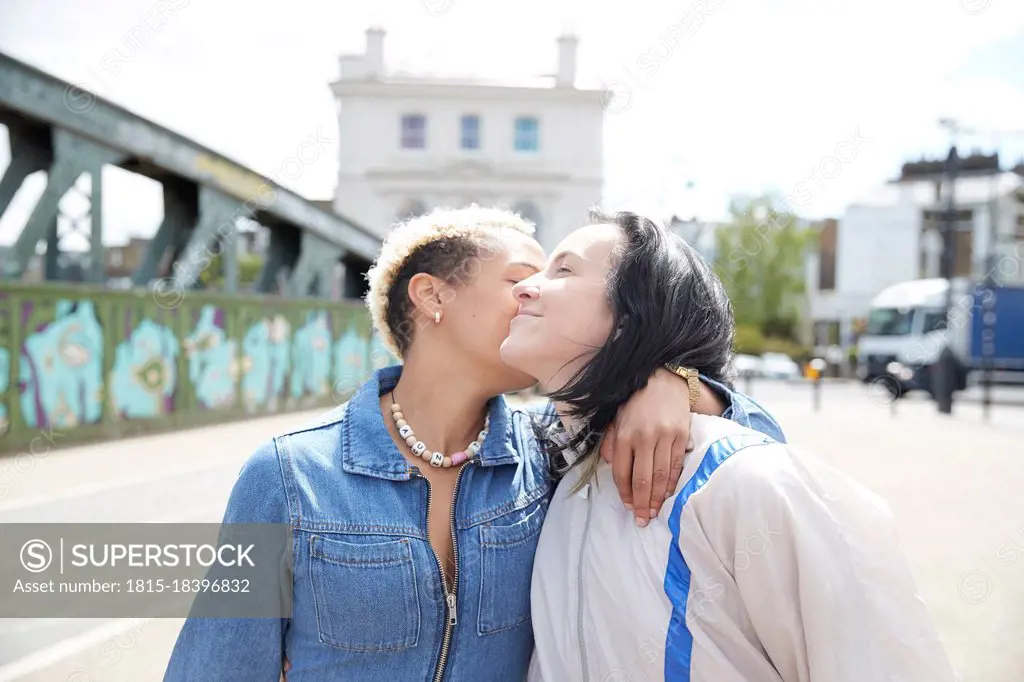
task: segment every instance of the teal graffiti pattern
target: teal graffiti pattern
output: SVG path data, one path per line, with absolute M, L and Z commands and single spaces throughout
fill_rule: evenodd
M 308 311 L 294 329 L 286 317 L 271 310 L 257 313 L 262 319 L 241 325 L 239 337 L 225 320 L 233 314 L 222 305 L 206 305 L 175 318 L 148 317 L 138 304 L 108 307 L 118 318 L 100 322 L 93 300 L 53 300 L 52 309 L 27 300 L 16 314 L 27 328 L 20 348 L 0 348 L 0 441 L 13 430 L 51 428 L 65 431 L 100 422 L 103 418 L 133 420 L 158 418 L 190 406 L 177 399 L 178 388 L 192 389 L 198 410 L 231 409 L 241 401 L 249 412 L 273 411 L 318 402 L 339 391 L 339 381 L 349 393 L 368 380 L 374 369 L 399 362 L 376 336 L 369 336 L 351 311 L 320 310 Z M 175 334 L 183 329 L 170 319 L 193 324 L 184 337 Z M 338 314 L 344 321 L 338 335 L 331 333 Z M 106 333 L 120 337 L 106 350 Z M 124 310 L 134 310 L 131 324 L 125 325 Z M 19 424 L 10 422 L 20 403 Z
M 326 311 L 312 311 L 307 314 L 306 323 L 295 332 L 292 345 L 291 386 L 291 396 L 296 399 L 308 394 L 319 397 L 326 395 L 329 391 L 329 376 L 331 360 L 331 335 Z
M 91 302 L 62 300 L 56 303 L 54 322 L 26 337 L 19 360 L 19 385 L 23 419 L 30 428 L 52 427 L 64 429 L 99 422 L 102 412 L 103 332 Z
M 272 410 L 277 408 L 277 401 L 285 386 L 285 379 L 289 370 L 291 329 L 287 320 L 281 315 L 259 321 L 251 326 L 244 337 L 242 346 L 243 350 L 242 368 L 244 372 L 242 383 L 243 398 L 247 410 L 254 411 L 262 408 Z
M 206 305 L 201 309 L 199 318 L 193 331 L 185 340 L 184 346 L 189 365 L 189 380 L 194 388 L 197 399 L 201 406 L 210 409 L 223 408 L 233 406 L 236 400 L 236 388 L 240 367 L 236 352 L 238 343 L 234 340 L 228 340 L 224 331 L 216 325 L 215 320 L 218 310 L 214 305 Z
M 156 417 L 173 411 L 173 395 L 176 384 L 176 359 L 180 351 L 178 340 L 170 329 L 146 319 L 138 325 L 127 340 L 119 344 L 116 350 L 114 367 L 111 376 L 111 398 L 117 413 L 131 419 Z
M 354 329 L 350 328 L 340 336 L 333 349 L 333 390 L 336 400 L 342 402 L 349 399 L 359 386 L 370 378 L 368 367 L 368 353 L 369 343 Z
M 385 367 L 399 364 L 402 362 L 388 348 L 376 333 L 372 335 L 370 358 L 372 368 L 376 370 Z
M 9 386 L 10 368 L 10 362 L 9 351 L 0 347 L 0 394 L 6 392 Z M 6 433 L 9 423 L 7 406 L 5 402 L 0 402 L 0 434 Z

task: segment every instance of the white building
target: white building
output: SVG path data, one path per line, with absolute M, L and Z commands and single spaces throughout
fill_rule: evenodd
M 701 254 L 706 262 L 713 264 L 717 257 L 717 241 L 716 232 L 722 226 L 720 223 L 701 221 L 695 218 L 683 219 L 673 216 L 667 223 L 668 230 L 678 235 L 697 251 Z
M 397 221 L 439 206 L 458 207 L 469 204 L 498 205 L 513 209 L 537 224 L 540 243 L 549 248 L 585 221 L 589 207 L 599 203 L 602 191 L 602 138 L 604 102 L 603 91 L 575 88 L 577 38 L 559 37 L 556 75 L 526 84 L 490 83 L 479 80 L 396 73 L 386 68 L 383 29 L 369 29 L 365 53 L 340 57 L 340 77 L 331 86 L 338 102 L 339 142 L 339 170 L 334 202 L 335 210 L 383 234 Z
M 867 316 L 872 298 L 887 286 L 903 281 L 941 276 L 941 231 L 945 197 L 941 172 L 916 172 L 880 187 L 848 207 L 838 223 L 834 252 L 834 282 L 824 283 L 817 267 L 809 268 L 809 314 L 816 326 L 815 343 L 821 346 L 835 340 L 846 346 L 851 340 L 855 321 Z M 1024 283 L 1024 178 L 1017 168 L 1014 172 L 999 170 L 997 157 L 993 168 L 964 172 L 957 180 L 955 191 L 958 219 L 955 240 L 954 275 L 981 279 L 990 271 L 1001 284 Z M 934 167 L 936 163 L 912 165 Z

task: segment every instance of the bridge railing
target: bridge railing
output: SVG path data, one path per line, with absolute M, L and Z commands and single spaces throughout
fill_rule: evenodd
M 350 302 L 189 292 L 173 305 L 145 290 L 121 291 L 82 286 L 6 283 L 0 286 L 0 453 L 27 452 L 34 457 L 62 445 L 212 424 L 244 418 L 341 404 L 378 367 L 397 362 L 372 334 L 368 313 L 359 303 Z

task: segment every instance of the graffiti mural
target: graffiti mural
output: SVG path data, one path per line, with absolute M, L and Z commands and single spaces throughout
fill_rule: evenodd
M 397 362 L 377 339 L 370 339 L 366 308 L 353 302 L 275 300 L 267 305 L 248 296 L 236 299 L 194 291 L 177 309 L 165 310 L 140 292 L 74 290 L 64 286 L 12 284 L 0 294 L 0 453 L 26 448 L 43 428 L 58 430 L 64 443 L 203 424 L 259 413 L 333 405 L 368 379 L 374 368 Z
M 185 338 L 184 347 L 189 366 L 189 378 L 200 406 L 209 409 L 232 407 L 236 401 L 236 388 L 240 369 L 236 340 L 228 340 L 224 327 L 224 312 L 213 305 L 204 305 L 191 334 Z
M 10 359 L 8 350 L 0 347 L 0 394 L 5 393 L 9 387 L 10 367 Z M 8 427 L 9 421 L 6 402 L 0 402 L 0 435 L 6 432 Z
M 321 397 L 328 394 L 330 390 L 329 376 L 331 361 L 331 335 L 327 311 L 311 311 L 307 315 L 305 324 L 295 332 L 292 345 L 291 383 L 290 390 L 292 398 L 298 399 L 306 395 Z
M 118 344 L 110 382 L 111 403 L 117 415 L 130 419 L 150 418 L 170 413 L 174 406 L 173 398 L 177 377 L 176 362 L 179 352 L 179 343 L 172 330 L 146 318 L 132 330 L 128 339 Z
M 374 370 L 393 365 L 400 364 L 400 360 L 391 352 L 378 335 L 374 334 L 371 341 L 370 361 L 371 365 Z
M 50 427 L 65 429 L 98 422 L 102 416 L 103 330 L 99 322 L 92 302 L 61 300 L 56 303 L 53 321 L 39 326 L 25 338 L 19 357 L 19 388 L 22 417 L 28 426 L 34 429 Z M 26 327 L 33 314 L 33 303 L 25 303 L 22 312 L 22 322 Z
M 349 399 L 359 386 L 369 378 L 368 361 L 368 349 L 369 345 L 366 339 L 353 328 L 349 328 L 340 337 L 334 346 L 333 351 L 332 373 L 333 393 L 336 401 L 341 402 Z
M 243 352 L 242 367 L 244 374 L 242 381 L 243 399 L 248 410 L 253 411 L 260 409 L 276 410 L 285 385 L 285 379 L 289 370 L 291 328 L 289 322 L 281 314 L 271 318 L 267 318 L 252 325 L 246 333 L 242 345 Z

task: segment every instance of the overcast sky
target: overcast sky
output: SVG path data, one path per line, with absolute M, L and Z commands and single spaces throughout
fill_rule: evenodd
M 800 195 L 800 211 L 809 218 L 836 214 L 865 190 L 894 176 L 907 157 L 943 153 L 949 138 L 935 123 L 940 116 L 955 116 L 977 128 L 1024 130 L 1024 1 L 1007 0 L 706 0 L 698 2 L 582 0 L 299 0 L 272 3 L 241 0 L 0 0 L 0 49 L 114 101 L 271 176 L 305 139 L 320 129 L 330 138 L 336 129 L 335 106 L 327 84 L 337 76 L 337 55 L 362 51 L 367 25 L 385 27 L 388 67 L 420 72 L 461 73 L 501 79 L 553 73 L 556 35 L 567 29 L 580 36 L 579 85 L 613 84 L 615 94 L 605 123 L 605 199 L 609 205 L 712 219 L 723 216 L 730 195 L 768 191 Z M 159 187 L 111 168 L 104 202 L 109 243 L 152 234 L 160 219 Z M 327 198 L 333 191 L 336 162 L 333 155 L 318 162 L 290 186 L 309 198 Z M 0 245 L 13 242 L 42 186 L 38 176 L 25 186 L 0 224 Z M 1024 135 L 964 137 L 962 145 L 1001 150 L 1009 162 L 1024 152 Z M 825 161 L 851 136 L 860 142 L 840 149 L 845 163 Z M 0 169 L 8 163 L 6 135 L 0 135 Z M 154 11 L 161 4 L 167 20 L 155 29 Z M 819 179 L 800 186 L 820 166 Z

